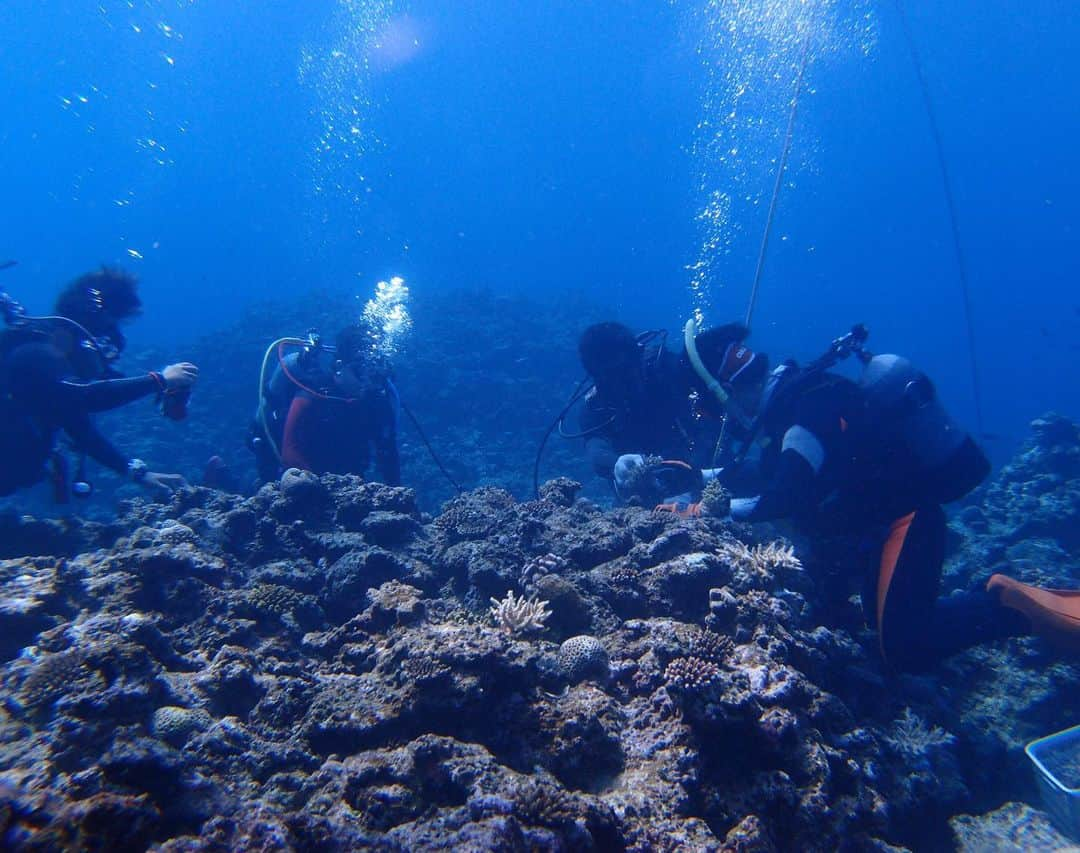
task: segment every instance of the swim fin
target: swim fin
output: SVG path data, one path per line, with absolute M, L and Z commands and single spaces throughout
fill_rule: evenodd
M 1018 611 L 1030 620 L 1033 631 L 1055 646 L 1069 651 L 1080 652 L 1080 590 L 1066 590 L 1044 589 L 1025 584 L 1001 574 L 993 574 L 985 587 L 989 591 L 998 591 L 1000 604 Z

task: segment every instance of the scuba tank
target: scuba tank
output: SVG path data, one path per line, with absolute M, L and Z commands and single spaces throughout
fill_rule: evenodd
M 929 377 L 907 359 L 894 353 L 873 356 L 866 364 L 858 383 L 863 398 L 861 418 L 865 445 L 875 447 L 881 476 L 891 481 L 905 483 L 918 481 L 923 498 L 942 504 L 957 500 L 976 488 L 989 472 L 989 463 L 968 432 L 958 425 L 944 408 Z
M 751 436 L 738 451 L 737 458 L 743 458 L 755 441 L 760 443 L 772 424 L 783 423 L 791 403 L 829 381 L 844 381 L 828 370 L 853 355 L 863 364 L 857 382 L 858 405 L 846 418 L 854 455 L 866 479 L 894 483 L 907 488 L 917 484 L 921 497 L 939 503 L 949 503 L 971 492 L 987 474 L 989 464 L 966 430 L 959 426 L 945 410 L 929 377 L 905 357 L 894 354 L 872 354 L 866 347 L 869 331 L 861 323 L 831 343 L 824 353 L 804 368 L 790 361 L 780 365 L 769 376 Z

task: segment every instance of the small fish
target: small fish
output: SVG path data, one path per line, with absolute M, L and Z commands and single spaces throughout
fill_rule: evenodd
M 0 271 L 8 269 L 13 267 L 17 265 L 19 261 L 13 260 L 9 260 L 0 262 Z

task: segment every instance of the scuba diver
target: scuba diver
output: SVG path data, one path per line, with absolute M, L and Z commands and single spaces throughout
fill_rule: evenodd
M 610 481 L 621 500 L 657 504 L 657 508 L 689 517 L 699 515 L 701 489 L 719 472 L 717 450 L 728 414 L 711 403 L 714 397 L 692 363 L 704 358 L 733 394 L 729 409 L 743 411 L 739 400 L 753 399 L 769 369 L 767 357 L 749 350 L 741 343 L 749 331 L 737 323 L 689 336 L 685 351 L 678 356 L 665 347 L 665 333 L 651 332 L 637 336 L 621 323 L 605 322 L 587 327 L 579 341 L 579 356 L 593 384 L 585 397 L 579 420 L 579 437 L 584 438 L 587 455 L 596 474 Z
M 5 461 L 0 472 L 0 495 L 6 495 L 52 476 L 58 502 L 66 502 L 70 492 L 85 497 L 92 489 L 82 471 L 86 455 L 144 487 L 168 493 L 185 484 L 181 476 L 150 471 L 144 461 L 121 454 L 97 429 L 91 415 L 113 409 L 155 394 L 164 414 L 177 420 L 186 415 L 186 402 L 198 374 L 196 366 L 185 361 L 136 377 L 124 378 L 113 366 L 126 344 L 120 325 L 138 315 L 141 308 L 136 279 L 122 270 L 105 267 L 80 277 L 66 287 L 57 300 L 54 316 L 28 317 L 20 304 L 5 293 L 0 293 L 0 310 L 8 327 L 0 336 L 0 453 Z M 66 456 L 56 446 L 61 432 L 80 456 L 77 478 L 69 484 Z
M 306 339 L 286 338 L 274 342 L 267 350 L 260 375 L 259 402 L 248 443 L 255 455 L 260 483 L 277 479 L 286 468 L 299 468 L 317 473 L 364 474 L 373 453 L 380 478 L 388 485 L 400 485 L 400 462 L 397 444 L 397 426 L 400 403 L 387 360 L 375 349 L 371 332 L 365 325 L 355 324 L 340 330 L 333 347 L 324 346 L 315 332 Z M 278 363 L 270 379 L 266 381 L 267 366 L 275 355 Z M 285 354 L 290 346 L 296 351 Z
M 1038 632 L 1057 644 L 1080 651 L 1080 592 L 1037 589 L 995 573 L 985 588 L 938 598 L 946 541 L 946 517 L 942 505 L 958 500 L 976 488 L 990 472 L 990 463 L 970 435 L 953 421 L 941 404 L 930 378 L 898 355 L 873 355 L 865 349 L 866 329 L 858 325 L 849 334 L 835 340 L 823 356 L 804 368 L 788 360 L 771 373 L 759 400 L 754 424 L 742 440 L 741 456 L 755 443 L 762 446 L 757 468 L 767 484 L 755 494 L 731 499 L 730 519 L 749 523 L 789 517 L 822 545 L 835 537 L 850 545 L 847 556 L 863 574 L 862 601 L 866 621 L 876 630 L 882 656 L 895 669 L 913 671 L 927 668 L 943 658 L 982 642 Z M 855 382 L 828 369 L 852 353 L 863 363 L 862 376 Z M 702 381 L 716 380 L 702 364 Z M 726 472 L 717 472 L 721 483 L 727 482 Z

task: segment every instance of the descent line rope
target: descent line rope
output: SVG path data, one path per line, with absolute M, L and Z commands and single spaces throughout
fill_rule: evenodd
M 757 300 L 767 249 L 783 178 L 785 172 L 793 137 L 794 125 L 806 67 L 808 59 L 811 29 L 808 25 L 803 42 L 800 63 L 795 83 L 784 142 L 760 247 L 744 325 L 749 329 Z
M 972 306 L 967 268 L 960 238 L 957 212 L 948 169 L 944 155 L 940 131 L 924 72 L 901 0 L 896 0 L 895 4 L 899 17 L 906 44 L 915 69 L 936 153 L 950 224 L 952 240 L 958 271 L 966 329 L 969 360 L 977 426 L 980 437 L 985 438 L 981 389 L 978 368 Z

